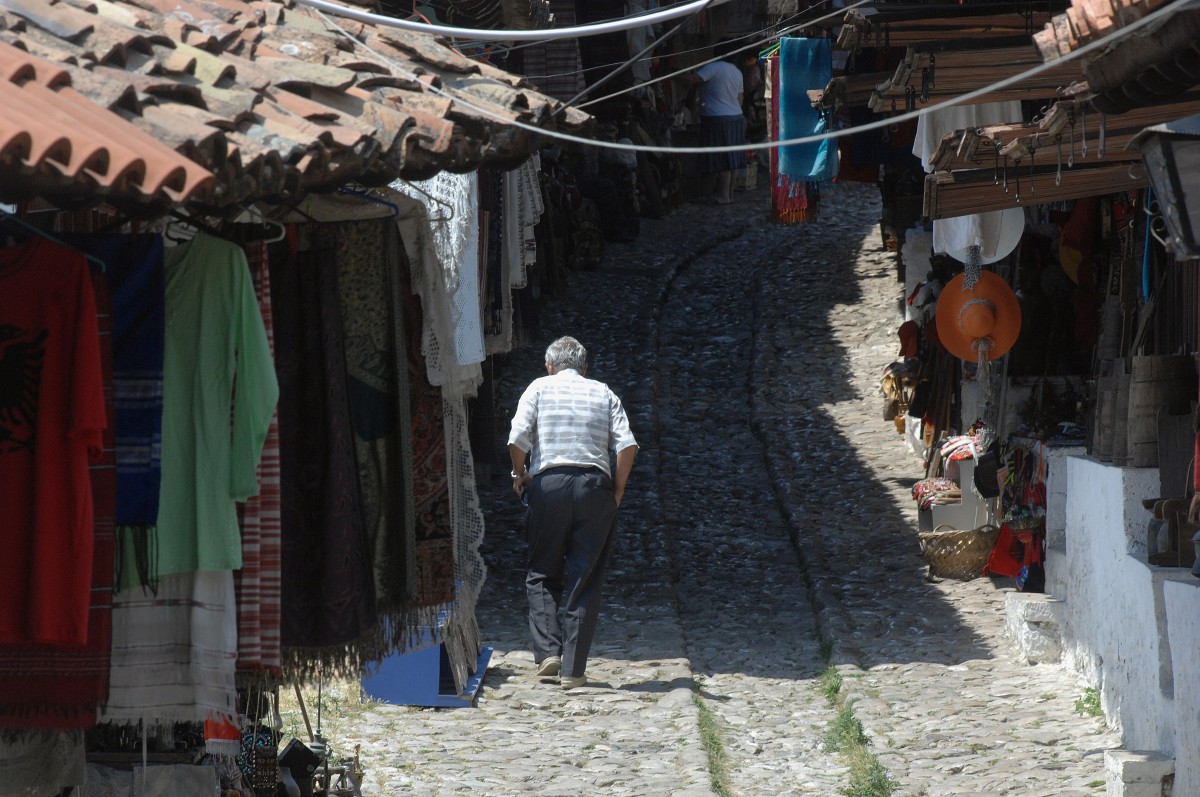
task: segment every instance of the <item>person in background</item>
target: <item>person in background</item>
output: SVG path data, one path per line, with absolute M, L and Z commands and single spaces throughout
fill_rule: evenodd
M 602 582 L 615 535 L 616 517 L 638 449 L 620 399 L 603 383 L 587 378 L 587 351 L 575 338 L 563 336 L 550 344 L 545 353 L 546 376 L 534 380 L 523 393 L 514 414 L 508 443 L 512 464 L 513 490 L 528 503 L 526 524 L 529 546 L 526 586 L 535 662 L 538 676 L 560 675 L 561 688 L 572 689 L 586 685 L 586 664 L 599 613 Z M 615 473 L 610 453 L 615 451 Z
M 739 145 L 745 143 L 745 119 L 743 114 L 744 80 L 738 54 L 731 53 L 735 44 L 723 40 L 714 46 L 713 55 L 721 59 L 700 67 L 692 75 L 692 82 L 700 90 L 700 143 L 704 147 Z M 740 151 L 701 154 L 699 166 L 701 173 L 715 175 L 711 201 L 717 204 L 731 204 L 734 171 L 745 164 L 745 153 Z

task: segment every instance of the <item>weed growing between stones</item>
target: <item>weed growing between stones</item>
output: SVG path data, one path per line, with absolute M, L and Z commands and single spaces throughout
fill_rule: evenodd
M 728 761 L 716 719 L 701 695 L 704 680 L 700 677 L 696 677 L 693 682 L 693 700 L 699 712 L 699 726 L 701 741 L 707 755 L 712 790 L 719 797 L 731 797 L 732 793 L 729 781 Z
M 1089 687 L 1084 690 L 1084 694 L 1075 700 L 1075 708 L 1076 712 L 1084 716 L 1093 717 L 1098 717 L 1102 716 L 1103 712 L 1098 691 L 1093 688 Z
M 819 685 L 823 694 L 831 704 L 835 704 L 841 689 L 843 681 L 841 675 L 837 669 L 833 667 L 828 667 L 822 674 L 819 681 Z
M 829 667 L 820 678 L 820 686 L 830 704 L 838 709 L 838 713 L 826 730 L 824 744 L 827 749 L 837 753 L 849 770 L 849 783 L 841 792 L 848 797 L 890 797 L 898 785 L 870 751 L 862 723 L 854 716 L 852 703 L 845 701 L 841 694 L 842 676 L 835 668 Z

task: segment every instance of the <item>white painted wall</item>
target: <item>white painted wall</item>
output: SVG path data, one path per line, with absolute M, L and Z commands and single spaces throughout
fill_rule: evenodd
M 1065 568 L 1065 572 L 1048 573 L 1048 585 L 1053 585 L 1053 596 L 1066 602 L 1062 614 L 1063 659 L 1099 690 L 1107 719 L 1120 727 L 1125 750 L 1154 751 L 1176 758 L 1175 794 L 1200 795 L 1200 638 L 1200 582 L 1185 569 L 1152 567 L 1146 564 L 1145 529 L 1149 514 L 1140 501 L 1157 496 L 1159 485 L 1157 468 L 1121 468 L 1079 455 L 1066 458 L 1066 479 L 1064 547 L 1048 560 L 1048 568 Z
M 1174 752 L 1176 760 L 1176 777 L 1173 794 L 1178 795 L 1200 795 L 1200 658 L 1197 654 L 1200 650 L 1200 580 L 1189 576 L 1189 580 L 1172 580 L 1164 585 L 1167 626 L 1170 631 L 1171 660 L 1174 674 L 1174 696 L 1175 712 Z

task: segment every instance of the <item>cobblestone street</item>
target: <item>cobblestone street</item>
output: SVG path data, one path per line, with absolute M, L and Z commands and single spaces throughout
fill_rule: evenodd
M 727 759 L 729 791 L 737 797 L 841 794 L 848 784 L 845 763 L 822 743 L 837 710 L 822 691 L 822 673 L 835 666 L 874 754 L 896 784 L 895 795 L 1012 795 L 1052 797 L 1105 794 L 1103 751 L 1121 744 L 1116 732 L 1075 709 L 1084 687 L 1060 665 L 1024 665 L 1004 636 L 1004 579 L 930 582 L 918 549 L 911 484 L 923 476 L 920 463 L 880 413 L 878 374 L 896 356 L 901 294 L 893 256 L 880 247 L 878 190 L 866 185 L 829 188 L 816 223 L 788 228 L 769 224 L 767 190 L 739 193 L 732 207 L 688 205 L 644 225 L 636 243 L 610 244 L 600 270 L 572 273 L 568 293 L 543 307 L 540 337 L 506 357 L 496 383 L 499 404 L 510 411 L 527 382 L 539 375 L 545 345 L 562 334 L 577 336 L 590 351 L 591 373 L 623 398 L 641 449 L 620 514 L 619 534 L 586 688 L 568 692 L 534 675 L 525 614 L 522 508 L 508 486 L 506 452 L 494 465 L 501 478 L 480 478 L 480 497 L 488 528 L 483 550 L 489 573 L 477 612 L 484 643 L 495 648 L 476 709 L 436 710 L 384 705 L 327 717 L 325 733 L 343 752 L 360 743 L 367 774 L 363 794 L 697 797 L 715 794 L 701 715 L 713 718 Z M 497 453 L 508 428 L 497 421 Z

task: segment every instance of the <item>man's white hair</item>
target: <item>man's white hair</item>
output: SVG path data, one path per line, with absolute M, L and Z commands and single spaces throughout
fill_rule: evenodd
M 569 336 L 563 336 L 551 343 L 546 350 L 545 357 L 545 362 L 558 370 L 565 368 L 571 368 L 583 373 L 587 365 L 587 350 L 578 340 Z

